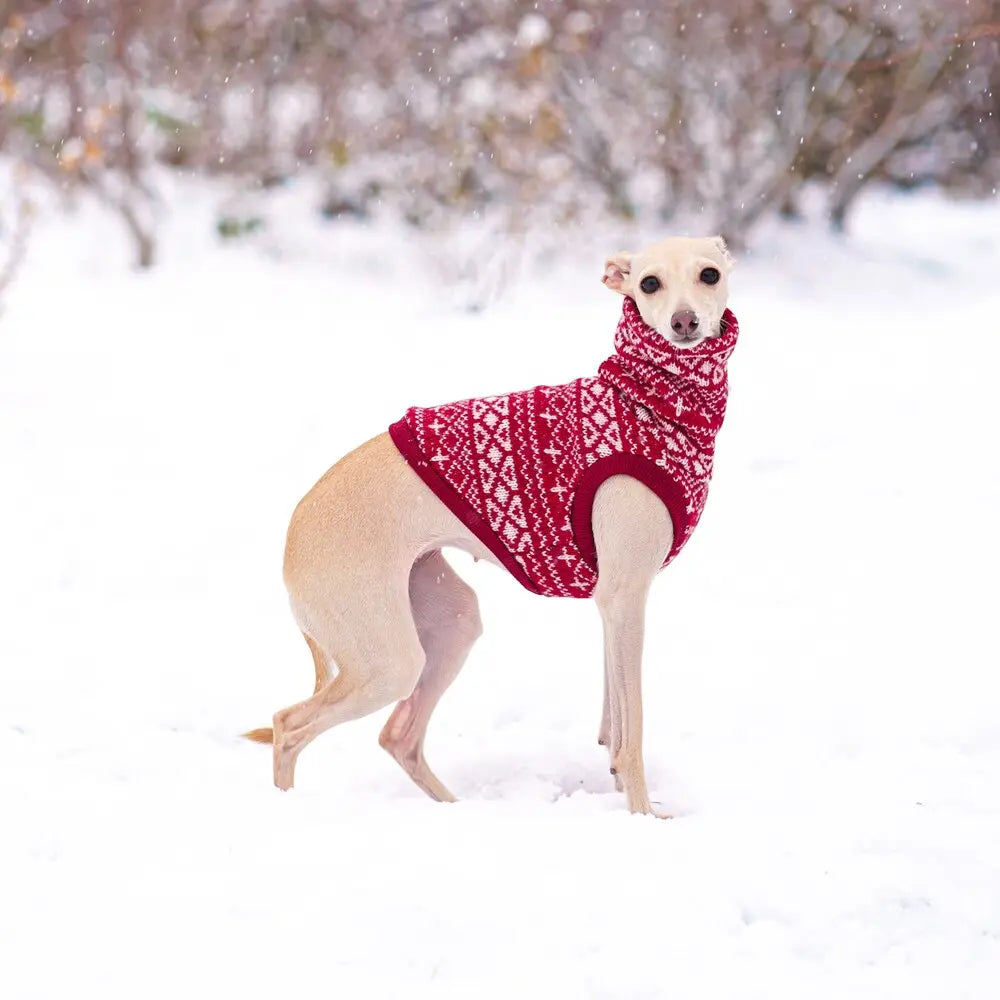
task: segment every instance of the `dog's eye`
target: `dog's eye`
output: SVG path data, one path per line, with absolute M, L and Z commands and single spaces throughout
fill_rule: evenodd
M 709 285 L 715 285 L 719 281 L 721 276 L 719 270 L 713 267 L 703 268 L 700 274 L 700 280 Z
M 655 275 L 648 275 L 640 282 L 640 289 L 647 294 L 651 294 L 657 291 L 662 286 L 660 281 Z

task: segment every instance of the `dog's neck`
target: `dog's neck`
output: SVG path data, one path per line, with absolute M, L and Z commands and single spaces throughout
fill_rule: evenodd
M 714 433 L 722 423 L 727 385 L 726 365 L 735 346 L 738 335 L 738 323 L 733 313 L 726 308 L 721 321 L 722 332 L 719 336 L 704 339 L 691 347 L 679 348 L 644 322 L 634 301 L 626 296 L 615 337 L 615 353 L 600 366 L 599 375 L 661 420 Z M 706 391 L 714 398 L 721 397 L 722 405 L 706 406 Z
M 732 312 L 726 308 L 721 321 L 722 333 L 716 337 L 707 337 L 690 347 L 679 347 L 645 323 L 633 299 L 625 296 L 622 315 L 615 334 L 615 348 L 618 354 L 638 362 L 652 365 L 676 376 L 692 376 L 696 380 L 706 358 L 713 364 L 725 363 L 732 352 L 738 335 L 738 323 Z

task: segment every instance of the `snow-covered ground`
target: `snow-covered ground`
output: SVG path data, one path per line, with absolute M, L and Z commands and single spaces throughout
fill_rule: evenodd
M 601 688 L 600 626 L 591 603 L 533 598 L 496 569 L 456 554 L 455 563 L 480 594 L 486 632 L 431 724 L 427 758 L 462 801 L 451 807 L 427 801 L 375 742 L 384 714 L 328 732 L 303 754 L 292 794 L 272 788 L 269 752 L 236 736 L 310 691 L 312 663 L 286 607 L 279 566 L 287 517 L 300 496 L 336 457 L 382 429 L 408 405 L 565 380 L 592 371 L 609 350 L 620 303 L 597 281 L 605 252 L 619 249 L 623 233 L 587 234 L 560 264 L 534 267 L 485 312 L 461 308 L 467 293 L 435 282 L 466 270 L 458 241 L 431 254 L 404 232 L 320 226 L 278 194 L 269 231 L 254 243 L 218 247 L 211 238 L 211 191 L 190 187 L 165 229 L 161 268 L 133 274 L 116 223 L 86 208 L 73 220 L 43 214 L 0 322 L 0 991 L 8 999 L 332 996 L 351 998 L 795 998 L 994 998 L 1000 981 L 1000 672 L 996 625 L 999 497 L 994 374 L 1000 364 L 1000 202 L 954 206 L 934 196 L 870 196 L 843 241 L 812 225 L 765 228 L 735 274 L 732 304 L 743 326 L 710 503 L 696 537 L 652 591 L 645 667 L 646 758 L 652 796 L 678 818 L 667 822 L 627 815 L 596 740 Z M 357 336 L 359 317 L 381 317 L 379 341 Z

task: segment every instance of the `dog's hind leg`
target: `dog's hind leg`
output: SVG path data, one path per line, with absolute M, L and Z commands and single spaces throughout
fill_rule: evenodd
M 482 631 L 477 599 L 474 592 L 453 570 L 438 549 L 417 560 L 410 573 L 409 590 L 412 612 L 426 660 L 422 673 L 411 695 L 398 704 L 380 734 L 379 742 L 403 768 L 416 784 L 431 797 L 440 801 L 454 801 L 454 797 L 430 769 L 424 757 L 423 745 L 429 719 L 440 698 L 459 672 L 472 646 Z
M 302 633 L 312 655 L 315 673 L 314 694 L 318 692 L 330 679 L 330 668 L 328 658 L 316 641 L 306 633 Z M 244 733 L 244 737 L 254 742 L 268 744 L 273 743 L 273 731 L 271 727 L 255 729 Z
M 424 655 L 410 612 L 408 596 L 401 586 L 398 593 L 373 595 L 372 588 L 358 588 L 362 604 L 372 603 L 372 607 L 354 607 L 345 615 L 330 619 L 321 629 L 311 628 L 313 641 L 323 656 L 323 664 L 333 661 L 338 665 L 338 674 L 326 683 L 311 697 L 275 714 L 273 727 L 274 781 L 277 788 L 288 789 L 293 785 L 295 764 L 300 753 L 318 735 L 335 725 L 365 716 L 411 693 L 424 665 Z M 352 634 L 348 627 L 348 622 L 368 623 Z M 321 676 L 317 657 L 317 682 Z

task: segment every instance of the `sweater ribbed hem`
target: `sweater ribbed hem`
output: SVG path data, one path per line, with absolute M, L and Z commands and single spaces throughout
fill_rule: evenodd
M 539 588 L 534 584 L 491 526 L 436 470 L 422 453 L 416 439 L 404 418 L 392 424 L 388 429 L 391 439 L 403 457 L 424 482 L 455 516 L 473 532 L 522 586 L 534 594 L 541 594 Z
M 675 557 L 685 542 L 688 522 L 688 501 L 681 486 L 654 462 L 644 457 L 626 453 L 617 453 L 597 461 L 583 472 L 576 486 L 571 519 L 575 542 L 583 559 L 598 573 L 597 557 L 592 522 L 592 509 L 597 490 L 612 475 L 626 475 L 644 484 L 659 497 L 666 507 L 673 523 L 673 540 L 671 549 L 664 565 Z

